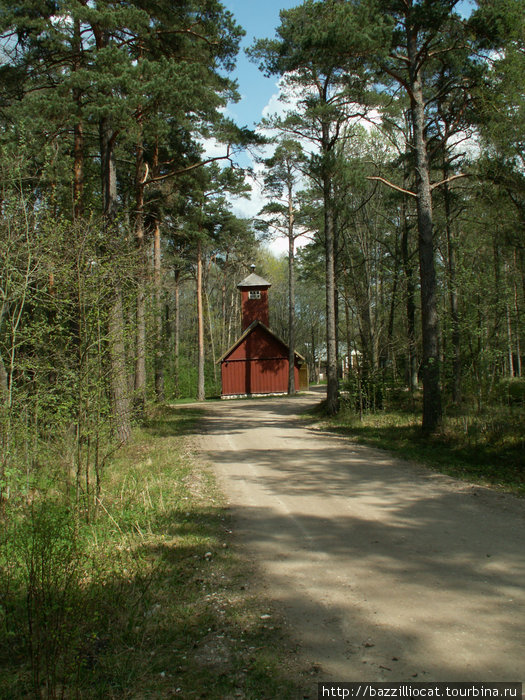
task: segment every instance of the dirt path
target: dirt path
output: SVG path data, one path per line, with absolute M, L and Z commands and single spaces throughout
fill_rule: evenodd
M 525 502 L 432 473 L 371 448 L 354 445 L 340 438 L 306 428 L 296 416 L 319 399 L 312 397 L 224 402 L 208 407 L 203 448 L 217 473 L 237 518 L 239 535 L 264 573 L 268 593 L 283 610 L 304 657 L 320 667 L 317 680 L 361 681 L 525 681 Z

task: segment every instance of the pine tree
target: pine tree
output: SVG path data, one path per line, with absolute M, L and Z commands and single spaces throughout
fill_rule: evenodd
M 263 226 L 280 235 L 286 236 L 288 243 L 288 336 L 289 362 L 288 395 L 296 394 L 295 377 L 295 244 L 297 238 L 305 233 L 305 229 L 298 216 L 300 205 L 297 201 L 297 190 L 306 162 L 305 156 L 299 143 L 290 139 L 282 139 L 278 144 L 273 155 L 263 162 L 267 169 L 264 178 L 264 187 L 268 195 L 272 197 L 272 202 L 266 205 L 259 213 L 262 218 Z
M 333 184 L 336 145 L 345 138 L 344 126 L 352 118 L 365 112 L 367 82 L 361 59 L 346 51 L 348 37 L 359 37 L 362 51 L 381 47 L 384 36 L 381 27 L 374 36 L 365 35 L 359 30 L 364 24 L 369 25 L 367 8 L 360 14 L 361 5 L 356 7 L 357 14 L 348 13 L 346 4 L 335 0 L 320 2 L 308 0 L 299 7 L 281 12 L 281 23 L 277 30 L 278 38 L 274 40 L 259 40 L 252 49 L 251 55 L 267 73 L 284 76 L 284 88 L 297 99 L 297 107 L 284 118 L 272 120 L 271 126 L 290 136 L 309 142 L 314 149 L 311 161 L 310 175 L 319 182 L 323 195 L 324 222 L 323 229 L 326 275 L 327 411 L 332 414 L 336 413 L 339 405 L 338 394 L 336 301 L 336 237 Z

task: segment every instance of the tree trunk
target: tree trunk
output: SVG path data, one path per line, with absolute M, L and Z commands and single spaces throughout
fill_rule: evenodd
M 126 442 L 129 438 L 131 433 L 130 412 L 130 401 L 127 378 L 124 322 L 122 296 L 120 281 L 117 277 L 113 282 L 108 319 L 111 389 L 116 434 L 121 442 Z M 107 117 L 103 117 L 99 125 L 103 206 L 106 244 L 108 247 L 113 236 L 117 235 L 115 222 L 117 211 L 117 190 L 116 171 L 114 157 L 114 140 L 115 136 L 109 124 Z
M 319 383 L 319 378 L 318 368 L 316 365 L 316 346 L 315 329 L 312 323 L 311 330 L 311 369 L 310 373 L 311 379 L 314 383 Z
M 110 356 L 111 370 L 111 392 L 113 405 L 116 434 L 120 442 L 125 443 L 129 438 L 131 433 L 130 416 L 130 406 L 126 368 L 126 357 L 123 327 L 124 326 L 122 297 L 120 292 L 115 292 L 109 311 L 108 322 Z
M 394 374 L 394 378 L 396 373 L 395 367 L 396 367 L 394 347 L 394 335 L 395 313 L 397 298 L 400 267 L 399 254 L 399 236 L 396 231 L 395 253 L 394 260 L 394 274 L 388 324 L 387 333 L 386 352 L 384 352 L 385 357 L 391 360 Z M 384 363 L 384 369 L 386 369 L 386 363 Z
M 422 368 L 423 386 L 423 416 L 422 427 L 425 432 L 430 432 L 436 429 L 442 421 L 438 332 L 437 290 L 434 258 L 432 204 L 430 181 L 430 170 L 425 133 L 425 102 L 422 88 L 416 37 L 414 33 L 408 33 L 408 55 L 410 63 L 411 93 L 411 114 L 416 161 L 416 181 L 421 297 L 423 356 Z
M 512 324 L 510 306 L 508 299 L 505 303 L 505 311 L 507 335 L 507 349 L 508 371 L 509 378 L 515 377 L 515 372 L 513 354 Z M 508 264 L 505 262 L 504 266 L 506 286 L 510 286 L 510 277 Z
M 509 378 L 515 377 L 514 376 L 513 351 L 512 348 L 512 330 L 510 312 L 509 306 L 507 303 L 506 308 L 507 334 L 507 347 L 508 369 L 508 374 Z
M 4 404 L 7 403 L 7 399 L 9 394 L 8 385 L 8 377 L 4 362 L 2 357 L 0 353 L 0 403 Z
M 221 328 L 221 352 L 225 350 L 227 327 L 226 317 L 227 313 L 226 294 L 226 286 L 229 264 L 229 251 L 226 255 L 221 286 L 221 317 L 222 321 Z
M 519 331 L 520 327 L 519 309 L 516 306 L 516 324 L 517 328 L 516 335 L 516 362 L 515 375 L 520 378 L 522 375 L 521 348 L 520 335 Z
M 296 392 L 295 377 L 295 292 L 294 249 L 294 218 L 292 192 L 292 188 L 289 184 L 288 191 L 288 340 L 289 350 L 288 354 L 289 364 L 288 389 L 288 395 L 294 395 Z
M 205 288 L 203 294 L 206 300 L 206 310 L 208 318 L 208 324 L 213 367 L 214 373 L 214 380 L 216 385 L 218 378 L 217 373 L 217 366 L 216 361 L 217 359 L 215 349 L 215 344 L 213 328 L 212 317 L 209 295 L 207 293 Z
M 137 290 L 136 305 L 136 334 L 134 388 L 136 405 L 139 413 L 143 413 L 146 399 L 146 316 L 145 291 L 146 263 L 144 232 L 144 184 L 143 180 L 144 160 L 144 153 L 141 129 L 137 145 L 136 155 L 135 194 L 136 203 L 135 212 L 135 236 L 138 254 Z
M 520 316 L 520 310 L 518 286 L 517 279 L 518 275 L 517 256 L 516 249 L 514 252 L 514 271 L 515 275 L 514 280 L 514 306 L 516 322 L 516 376 L 521 378 L 522 374 L 521 350 L 520 333 L 521 329 Z
M 83 185 L 84 181 L 83 174 L 83 163 L 84 159 L 83 148 L 84 140 L 83 123 L 79 120 L 74 126 L 74 155 L 73 178 L 73 216 L 75 220 L 79 220 L 83 214 Z
M 161 256 L 161 242 L 160 221 L 155 216 L 154 227 L 154 247 L 153 256 L 154 278 L 154 288 L 155 306 L 154 310 L 155 318 L 154 324 L 155 328 L 155 395 L 158 402 L 164 401 L 164 351 L 163 324 L 162 281 Z
M 331 192 L 331 177 L 325 173 L 323 180 L 324 216 L 326 283 L 326 337 L 327 359 L 327 411 L 329 415 L 335 415 L 339 408 L 337 365 L 335 297 L 335 277 L 334 222 Z
M 340 406 L 339 401 L 339 380 L 342 374 L 341 370 L 340 355 L 339 322 L 339 300 L 338 277 L 338 264 L 339 250 L 337 210 L 335 206 L 333 194 L 333 183 L 331 187 L 331 201 L 332 207 L 331 214 L 332 218 L 333 242 L 333 266 L 334 288 L 333 296 L 335 340 L 335 363 L 337 388 L 336 392 L 337 400 L 337 412 Z
M 175 277 L 174 304 L 174 394 L 177 399 L 180 395 L 180 313 L 180 270 L 175 270 Z
M 456 275 L 456 242 L 452 231 L 450 219 L 450 191 L 446 184 L 444 193 L 445 201 L 446 225 L 448 260 L 449 296 L 449 302 L 452 327 L 452 335 L 451 335 L 453 354 L 452 367 L 452 400 L 455 405 L 459 405 L 461 400 L 461 348 L 460 327 Z M 443 179 L 448 178 L 448 171 L 445 167 L 443 170 Z
M 234 323 L 237 327 L 237 320 L 239 316 L 239 295 L 234 289 L 231 294 L 230 301 L 229 316 L 228 323 L 227 340 L 226 347 L 228 350 L 231 346 L 232 340 L 232 335 L 234 328 Z
M 81 218 L 83 214 L 84 161 L 84 130 L 82 118 L 82 91 L 78 88 L 73 88 L 73 100 L 76 106 L 77 120 L 74 126 L 73 161 L 73 217 L 76 221 Z M 80 70 L 81 39 L 81 34 L 80 21 L 75 19 L 73 40 L 75 49 L 74 70 L 76 71 Z
M 106 228 L 111 229 L 115 224 L 118 206 L 117 193 L 117 185 L 116 170 L 114 154 L 114 148 L 116 135 L 113 131 L 107 117 L 102 117 L 99 124 L 101 163 L 103 210 Z
M 401 222 L 402 230 L 401 247 L 406 289 L 406 311 L 407 333 L 407 384 L 412 396 L 417 391 L 418 385 L 417 354 L 415 315 L 416 308 L 415 301 L 415 289 L 414 274 L 409 247 L 409 229 L 406 208 L 406 202 L 404 199 L 401 208 Z
M 197 399 L 201 401 L 205 400 L 205 380 L 204 369 L 205 365 L 204 342 L 204 324 L 203 311 L 202 288 L 202 251 L 201 242 L 198 240 L 197 249 L 197 311 L 198 333 L 198 376 Z
M 348 270 L 346 265 L 343 272 L 344 275 L 343 280 L 344 297 L 346 341 L 347 357 L 347 381 L 349 380 L 352 373 L 352 352 L 351 348 L 352 344 L 351 329 L 349 300 L 348 279 Z

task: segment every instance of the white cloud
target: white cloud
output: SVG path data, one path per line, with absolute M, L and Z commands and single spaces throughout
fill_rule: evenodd
M 480 154 L 480 145 L 478 132 L 477 134 L 475 130 L 471 130 L 467 131 L 461 131 L 451 137 L 450 144 L 454 152 L 458 154 L 464 154 L 472 160 L 478 158 Z
M 265 106 L 262 111 L 262 118 L 268 118 L 276 116 L 284 116 L 290 109 L 290 105 L 283 102 L 281 98 L 282 98 L 282 91 L 279 85 L 279 91 L 273 94 L 268 102 Z
M 249 199 L 241 197 L 234 197 L 231 199 L 233 206 L 233 212 L 237 215 L 242 217 L 251 219 L 255 218 L 260 210 L 268 201 L 262 192 L 261 186 L 258 180 L 247 174 L 244 178 L 252 188 L 252 191 Z
M 213 138 L 209 138 L 200 140 L 200 145 L 204 148 L 203 157 L 206 159 L 212 158 L 216 158 L 227 155 L 227 146 Z

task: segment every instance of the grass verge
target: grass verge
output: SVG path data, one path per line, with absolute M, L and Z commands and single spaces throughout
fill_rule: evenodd
M 278 616 L 259 592 L 253 570 L 234 546 L 231 518 L 211 475 L 196 459 L 190 438 L 200 414 L 197 408 L 166 409 L 153 416 L 106 470 L 96 520 L 84 523 L 58 492 L 49 493 L 28 504 L 11 504 L 3 519 L 3 535 L 0 544 L 0 620 L 4 633 L 0 642 L 0 697 L 152 698 L 296 698 L 298 691 L 290 647 Z
M 334 418 L 322 418 L 319 409 L 312 415 L 321 427 L 345 436 L 356 442 L 387 450 L 401 457 L 418 462 L 448 475 L 482 485 L 493 487 L 525 497 L 525 419 L 522 407 L 494 407 L 489 411 L 474 414 L 462 413 L 445 417 L 441 429 L 431 436 L 425 436 L 421 430 L 421 416 L 410 411 L 390 409 L 374 413 L 364 413 L 361 417 L 345 404 Z

